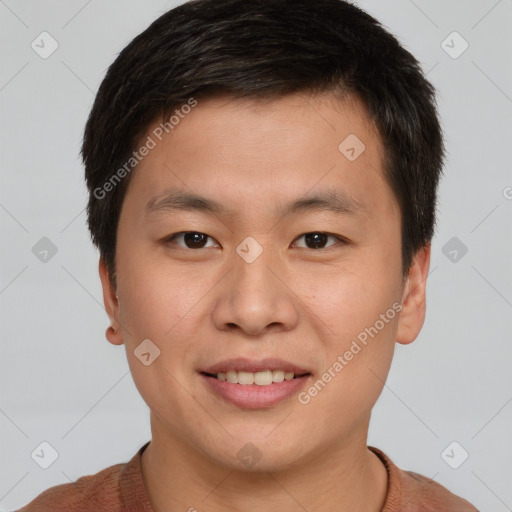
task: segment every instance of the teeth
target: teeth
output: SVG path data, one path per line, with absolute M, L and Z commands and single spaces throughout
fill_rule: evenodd
M 244 385 L 250 385 L 254 384 L 255 380 L 256 374 L 249 372 L 245 372 L 239 371 L 238 374 L 238 383 Z
M 278 383 L 283 381 L 285 376 L 285 372 L 281 370 L 276 370 L 272 372 L 273 376 L 272 378 L 273 382 L 274 382 Z
M 235 371 L 221 372 L 216 375 L 217 379 L 243 385 L 250 385 L 254 384 L 262 386 L 270 385 L 274 382 L 277 383 L 282 382 L 285 380 L 292 380 L 294 377 L 294 372 L 286 372 L 282 370 L 264 370 L 266 371 L 255 372 Z
M 237 372 L 233 371 L 229 371 L 227 372 L 226 373 L 226 380 L 229 382 L 234 383 L 238 383 L 238 376 Z
M 273 373 L 270 369 L 265 371 L 257 372 L 254 373 L 254 383 L 261 386 L 268 385 L 272 384 L 273 380 Z M 241 382 L 240 379 L 239 382 Z M 240 376 L 240 371 L 239 374 Z

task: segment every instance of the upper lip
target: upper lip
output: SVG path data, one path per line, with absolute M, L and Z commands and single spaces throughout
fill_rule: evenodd
M 298 375 L 309 373 L 311 373 L 309 370 L 291 362 L 276 358 L 267 358 L 256 360 L 252 360 L 244 358 L 233 358 L 224 360 L 201 370 L 200 372 L 214 374 L 230 371 L 235 371 L 258 372 L 268 370 L 283 370 L 286 372 L 292 372 Z

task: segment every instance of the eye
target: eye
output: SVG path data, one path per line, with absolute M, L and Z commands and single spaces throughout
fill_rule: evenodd
M 201 249 L 206 247 L 206 240 L 209 239 L 214 240 L 207 235 L 203 233 L 199 232 L 187 231 L 189 232 L 181 232 L 171 235 L 163 240 L 168 243 L 179 245 L 175 241 L 182 238 L 185 244 L 184 248 L 193 249 Z
M 201 249 L 211 247 L 215 247 L 215 243 L 209 246 L 206 245 L 208 239 L 214 241 L 214 239 L 202 232 L 187 231 L 173 234 L 165 238 L 164 241 L 167 244 L 173 244 L 186 249 Z M 296 239 L 304 238 L 306 245 L 299 248 L 316 249 L 325 249 L 327 240 L 330 238 L 344 245 L 350 244 L 348 240 L 340 236 L 322 232 L 310 232 L 302 235 Z M 327 248 L 337 244 L 335 243 L 327 246 Z M 176 241 L 181 240 L 185 245 Z
M 331 238 L 336 240 L 342 244 L 345 245 L 350 242 L 342 237 L 336 235 L 332 235 L 328 233 L 318 232 L 310 232 L 302 235 L 297 239 L 304 238 L 306 244 L 306 248 L 319 249 L 323 249 L 327 240 L 327 239 Z M 308 247 L 309 244 L 313 247 Z M 330 246 L 335 245 L 334 243 Z

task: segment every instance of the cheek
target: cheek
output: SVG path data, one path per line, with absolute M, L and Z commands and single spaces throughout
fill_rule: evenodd
M 314 415 L 327 431 L 347 431 L 367 420 L 370 412 L 381 393 L 391 365 L 395 345 L 394 338 L 397 324 L 396 317 L 387 323 L 377 317 L 370 318 L 366 310 L 364 315 L 346 315 L 340 317 L 337 325 L 338 337 L 331 337 L 331 342 L 325 345 L 325 356 L 323 370 L 305 391 L 301 404 L 311 404 L 305 406 L 323 412 Z
M 200 423 L 203 419 L 199 417 L 197 404 L 191 397 L 191 391 L 186 384 L 186 380 L 180 373 L 180 367 L 171 367 L 163 352 L 150 366 L 145 366 L 135 357 L 129 358 L 129 364 L 133 380 L 139 393 L 152 412 L 162 418 L 165 422 L 173 425 L 176 430 L 183 430 L 187 425 Z
M 120 243 L 118 254 L 119 295 L 123 300 L 120 312 L 120 320 L 126 325 L 129 332 L 128 339 L 133 342 L 139 339 L 147 338 L 164 341 L 172 335 L 173 330 L 181 329 L 186 324 L 186 320 L 204 292 L 205 281 L 198 278 L 197 272 L 188 272 L 176 265 L 170 265 L 168 260 L 160 254 L 158 256 L 147 249 L 137 248 L 137 244 Z M 122 245 L 129 248 L 122 253 Z
M 311 397 L 310 405 L 304 406 L 317 410 L 318 414 L 314 413 L 317 421 L 323 423 L 328 431 L 346 432 L 353 428 L 360 427 L 368 418 L 371 411 L 382 391 L 386 376 L 389 371 L 392 355 L 392 351 L 381 352 L 378 358 L 373 358 L 367 348 L 366 350 L 357 355 L 338 373 L 332 370 L 333 376 L 328 384 L 323 383 L 324 379 L 320 376 L 306 392 L 312 395 L 316 393 L 316 397 Z
M 346 290 L 338 297 L 337 310 L 332 312 L 332 321 L 337 335 L 331 344 L 328 351 L 331 355 L 331 361 L 335 361 L 338 356 L 342 356 L 343 372 L 346 379 L 346 392 L 348 396 L 359 396 L 365 390 L 368 397 L 377 397 L 381 390 L 383 383 L 379 381 L 378 376 L 385 380 L 392 358 L 395 344 L 400 306 L 400 289 L 387 273 L 383 272 L 380 276 L 367 273 L 363 276 L 353 276 L 346 283 Z
M 366 328 L 372 326 L 401 297 L 400 276 L 400 262 L 394 262 L 392 267 L 386 264 L 386 260 L 359 255 L 352 260 L 327 272 L 316 271 L 314 275 L 302 274 L 302 279 L 296 283 L 294 289 L 308 307 L 305 312 L 312 311 L 318 319 L 317 324 L 322 325 L 322 329 L 334 345 L 338 346 L 355 337 Z M 389 336 L 395 322 L 396 310 L 391 310 L 382 334 Z
M 126 252 L 119 259 L 119 294 L 122 299 L 122 306 L 120 310 L 120 319 L 124 328 L 124 342 L 134 380 L 143 397 L 154 399 L 164 395 L 181 396 L 178 382 L 184 382 L 184 377 L 192 359 L 198 355 L 194 353 L 194 337 L 197 337 L 198 325 L 206 320 L 197 316 L 206 314 L 201 306 L 201 302 L 211 285 L 207 279 L 198 278 L 197 271 L 185 271 L 172 266 L 163 258 L 157 258 L 146 252 L 145 254 L 132 246 L 130 253 Z M 137 357 L 139 344 L 148 338 L 160 351 L 154 363 L 146 367 Z
M 307 291 L 309 308 L 317 314 L 330 329 L 317 325 L 316 333 L 323 343 L 322 372 L 304 397 L 304 402 L 310 400 L 311 407 L 326 411 L 319 420 L 327 428 L 335 424 L 349 428 L 356 418 L 363 420 L 371 409 L 381 393 L 392 361 L 400 307 L 400 263 L 395 261 L 393 269 L 386 265 L 386 259 L 368 256 L 358 265 L 352 264 L 349 271 L 340 271 L 327 276 L 316 276 L 315 285 Z

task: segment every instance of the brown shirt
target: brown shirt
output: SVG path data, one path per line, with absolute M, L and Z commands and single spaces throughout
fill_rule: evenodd
M 138 451 L 128 463 L 121 463 L 107 468 L 93 475 L 83 476 L 74 482 L 55 486 L 46 490 L 18 512 L 154 512 L 152 508 L 145 490 L 141 470 L 141 456 L 149 441 L 138 450 Z M 368 446 L 382 461 L 388 471 L 388 488 L 385 502 L 381 512 L 479 512 L 469 502 L 455 495 L 439 484 L 416 473 L 399 469 L 382 451 L 374 447 Z

